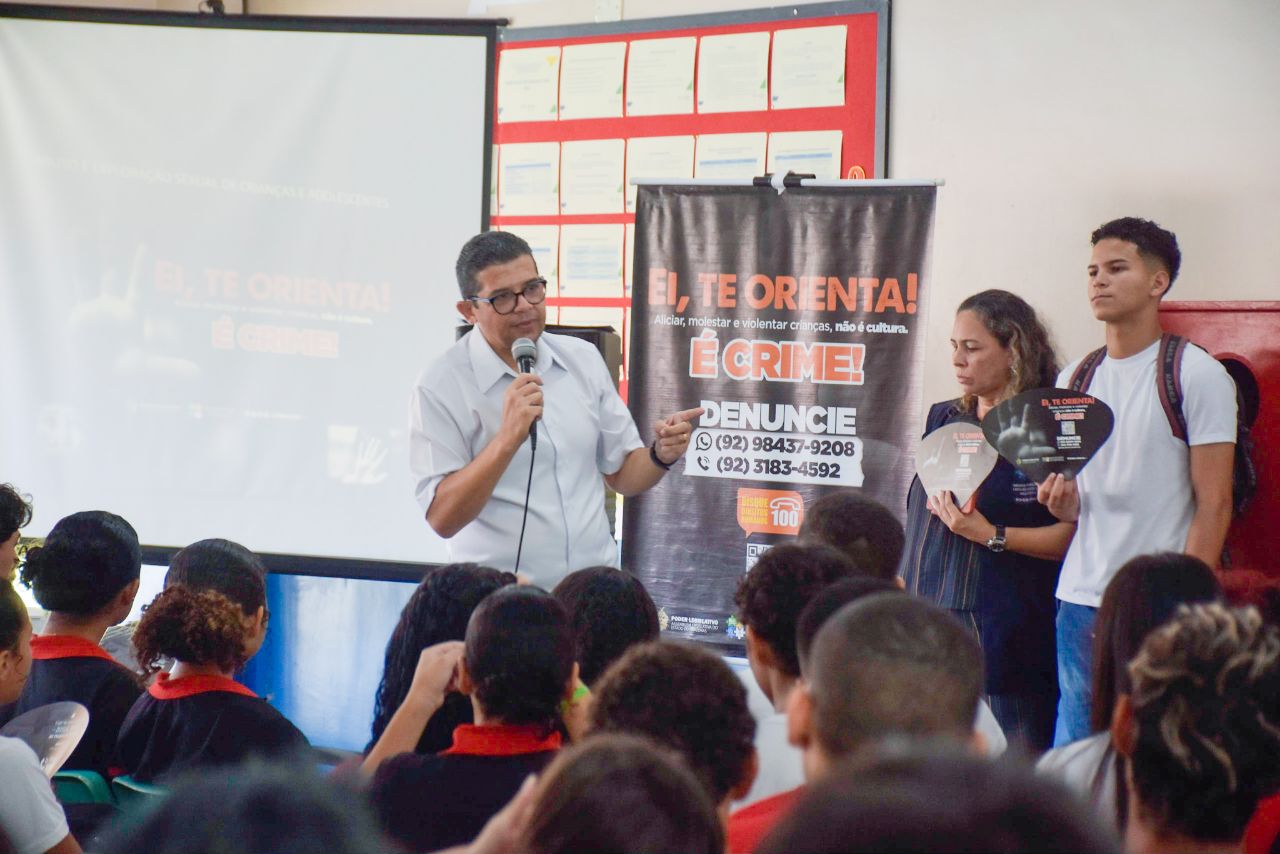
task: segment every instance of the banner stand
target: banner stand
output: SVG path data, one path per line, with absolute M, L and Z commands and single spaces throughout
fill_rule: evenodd
M 657 604 L 663 633 L 739 651 L 746 631 L 734 615 L 733 594 L 755 560 L 771 547 L 796 537 L 811 502 L 839 488 L 878 501 L 902 517 L 919 437 L 924 329 L 929 287 L 928 263 L 938 181 L 882 180 L 819 181 L 775 174 L 767 181 L 638 181 L 628 401 L 638 424 L 647 426 L 673 412 L 699 406 L 705 409 L 684 458 L 657 487 L 624 503 L 622 564 L 644 582 Z

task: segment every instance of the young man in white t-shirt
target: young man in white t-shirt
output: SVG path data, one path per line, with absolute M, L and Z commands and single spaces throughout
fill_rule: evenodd
M 1064 561 L 1058 587 L 1057 637 L 1060 699 L 1054 744 L 1059 746 L 1089 735 L 1090 653 L 1093 618 L 1105 588 L 1118 569 L 1133 556 L 1162 551 L 1183 551 L 1214 567 L 1219 561 L 1231 515 L 1232 474 L 1236 428 L 1235 384 L 1220 363 L 1196 346 L 1186 346 L 1180 363 L 1182 410 L 1188 428 L 1185 441 L 1174 435 L 1158 393 L 1159 303 L 1178 275 L 1181 257 L 1175 236 L 1151 221 L 1121 217 L 1093 231 L 1088 293 L 1094 316 L 1105 323 L 1106 351 L 1088 386 L 1088 392 L 1109 405 L 1116 416 L 1112 435 L 1074 482 L 1055 474 L 1040 485 L 1039 498 L 1057 518 L 1079 524 Z M 1066 388 L 1080 360 L 1062 371 L 1057 386 Z

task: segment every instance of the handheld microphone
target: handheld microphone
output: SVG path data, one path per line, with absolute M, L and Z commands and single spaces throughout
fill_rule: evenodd
M 537 354 L 536 344 L 530 338 L 519 338 L 513 342 L 511 352 L 520 373 L 532 373 L 536 362 Z M 529 431 L 532 447 L 536 450 L 537 424 L 536 418 L 530 425 Z
M 513 342 L 511 352 L 520 373 L 531 373 L 536 362 L 537 354 L 536 344 L 528 338 L 520 338 Z

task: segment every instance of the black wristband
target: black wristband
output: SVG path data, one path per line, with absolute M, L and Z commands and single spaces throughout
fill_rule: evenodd
M 675 463 L 665 463 L 659 458 L 656 452 L 656 438 L 653 443 L 649 446 L 649 456 L 653 463 L 665 471 L 669 471 Z

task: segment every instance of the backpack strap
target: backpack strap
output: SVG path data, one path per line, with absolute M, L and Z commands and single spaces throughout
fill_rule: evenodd
M 1072 391 L 1083 392 L 1087 390 L 1099 365 L 1106 354 L 1106 347 L 1104 346 L 1085 355 L 1073 373 L 1068 386 Z
M 1157 387 L 1159 399 L 1174 437 L 1189 443 L 1188 431 L 1182 404 L 1183 400 L 1180 373 L 1182 357 L 1188 343 L 1187 339 L 1180 336 L 1165 333 L 1161 335 L 1157 364 Z

